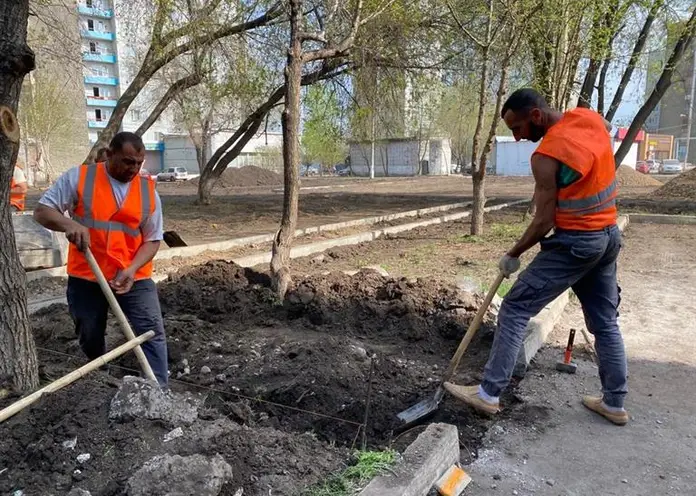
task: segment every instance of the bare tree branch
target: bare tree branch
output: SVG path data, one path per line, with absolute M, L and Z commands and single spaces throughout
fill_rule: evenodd
M 184 91 L 201 83 L 203 76 L 199 71 L 195 73 L 187 76 L 173 83 L 169 88 L 165 94 L 160 100 L 150 114 L 134 133 L 141 137 L 154 123 L 175 98 Z

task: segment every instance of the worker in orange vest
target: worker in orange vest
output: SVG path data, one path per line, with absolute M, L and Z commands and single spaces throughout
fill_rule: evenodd
M 532 89 L 521 89 L 512 94 L 502 108 L 501 116 L 517 140 L 542 141 L 530 159 L 535 183 L 534 199 L 537 209 L 533 220 L 521 238 L 502 258 L 499 265 L 500 270 L 507 278 L 519 269 L 521 255 L 539 242 L 541 250 L 516 281 L 504 299 L 499 312 L 497 330 L 481 384 L 474 386 L 445 385 L 447 390 L 480 412 L 493 415 L 499 411 L 499 396 L 509 383 L 524 339 L 529 319 L 571 287 L 581 303 L 589 331 L 595 335 L 595 345 L 599 361 L 599 374 L 603 392 L 601 396 L 586 396 L 582 400 L 583 405 L 617 425 L 627 424 L 628 415 L 624 408 L 624 399 L 627 393 L 627 366 L 623 340 L 617 323 L 620 289 L 617 283 L 617 259 L 621 245 L 621 235 L 617 225 L 615 165 L 610 135 L 611 125 L 597 113 L 589 109 L 579 108 L 563 113 L 551 109 L 541 95 Z
M 28 188 L 26 177 L 23 170 L 15 164 L 12 178 L 11 179 L 10 200 L 11 208 L 15 211 L 23 211 L 25 207 L 25 199 Z
M 152 261 L 163 238 L 163 224 L 161 203 L 152 180 L 137 174 L 145 159 L 145 147 L 140 137 L 133 133 L 122 132 L 115 135 L 110 144 L 105 162 L 81 165 L 66 172 L 41 198 L 34 214 L 35 219 L 46 228 L 65 233 L 70 243 L 67 270 L 69 276 L 67 291 L 69 310 L 74 321 L 82 350 L 92 360 L 106 352 L 104 337 L 109 306 L 82 252 L 89 247 L 112 288 L 123 311 L 138 335 L 153 329 L 156 335 L 141 346 L 161 386 L 166 387 L 168 380 L 167 349 L 161 311 L 156 287 L 151 277 L 153 268 Z

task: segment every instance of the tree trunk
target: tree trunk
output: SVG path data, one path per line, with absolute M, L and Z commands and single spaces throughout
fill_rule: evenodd
M 591 108 L 591 102 L 598 73 L 601 63 L 599 59 L 591 59 L 581 88 L 578 103 L 578 107 Z
M 489 0 L 489 13 L 487 21 L 486 36 L 485 44 L 482 50 L 481 62 L 482 64 L 481 77 L 479 91 L 479 108 L 476 125 L 472 142 L 472 171 L 473 193 L 472 217 L 470 231 L 471 235 L 480 235 L 483 225 L 483 210 L 485 203 L 484 189 L 482 184 L 485 173 L 485 157 L 480 161 L 483 165 L 483 173 L 479 174 L 476 166 L 479 163 L 479 151 L 483 126 L 488 100 L 487 93 L 488 81 L 489 63 L 493 22 L 493 0 Z M 498 119 L 497 115 L 492 119 Z
M 300 148 L 299 131 L 301 116 L 301 88 L 303 63 L 302 56 L 301 22 L 302 18 L 302 0 L 290 0 L 290 48 L 288 53 L 285 71 L 285 106 L 282 116 L 284 174 L 284 196 L 283 211 L 280 228 L 274 240 L 272 250 L 272 259 L 270 265 L 274 288 L 279 299 L 283 300 L 291 282 L 291 278 L 289 268 L 290 250 L 296 228 L 298 213 Z
M 0 268 L 0 331 L 0 387 L 8 380 L 18 392 L 35 388 L 39 381 L 36 350 L 28 318 L 25 272 L 18 257 L 9 201 L 10 183 L 19 149 L 19 127 L 16 115 L 23 79 L 34 67 L 34 54 L 26 43 L 29 8 L 29 0 L 0 1 L 0 18 L 2 22 L 2 32 L 0 36 L 0 251 L 1 255 Z
M 198 85 L 202 80 L 202 75 L 199 73 L 195 73 L 178 80 L 172 84 L 150 114 L 135 132 L 138 136 L 142 136 L 156 121 L 173 100 L 180 94 L 186 90 Z
M 652 4 L 638 37 L 634 46 L 632 54 L 627 66 L 623 74 L 607 113 L 606 119 L 611 122 L 615 115 L 622 100 L 624 92 L 631 78 L 637 64 L 641 56 L 646 43 L 653 23 L 659 11 L 664 4 L 664 0 L 655 0 Z
M 672 83 L 672 77 L 679 63 L 692 43 L 696 30 L 696 9 L 694 9 L 679 38 L 652 92 L 645 103 L 639 110 L 632 122 L 619 148 L 615 153 L 615 166 L 618 168 L 625 157 L 643 125 L 649 116 Z
M 597 111 L 600 115 L 604 115 L 605 89 L 606 82 L 606 78 L 611 61 L 611 56 L 609 53 L 604 60 L 599 76 L 599 79 L 597 87 L 598 96 Z

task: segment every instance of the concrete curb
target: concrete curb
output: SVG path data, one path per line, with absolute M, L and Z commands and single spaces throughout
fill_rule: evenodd
M 696 216 L 682 215 L 649 214 L 631 213 L 629 215 L 631 222 L 638 224 L 658 224 L 681 225 L 696 225 Z
M 427 494 L 435 482 L 455 463 L 459 462 L 459 444 L 458 431 L 455 425 L 440 423 L 435 423 L 429 425 L 403 453 L 403 459 L 395 466 L 392 474 L 379 476 L 375 478 L 360 492 L 360 496 L 423 496 Z
M 397 233 L 431 225 L 443 223 L 471 216 L 471 211 L 466 211 L 417 222 L 389 227 L 382 229 L 347 236 L 299 246 L 291 248 L 290 258 L 297 258 L 321 252 L 334 247 L 350 245 L 371 241 L 379 238 L 385 235 Z M 230 260 L 243 267 L 250 267 L 270 262 L 272 256 L 269 251 Z M 50 305 L 60 303 L 65 304 L 67 299 L 63 296 L 28 302 L 28 310 L 30 314 Z M 518 200 L 484 208 L 485 213 L 528 202 L 530 200 Z M 154 275 L 152 279 L 157 283 L 165 280 L 172 274 L 179 270 L 172 270 L 167 274 Z M 53 269 L 46 269 L 53 271 L 53 276 L 65 275 L 65 267 Z M 56 273 L 62 268 L 62 274 Z
M 376 224 L 408 217 L 417 217 L 471 206 L 471 202 L 461 202 L 440 206 L 394 213 L 380 216 L 376 216 L 348 221 L 304 228 L 295 230 L 295 236 L 300 237 L 305 235 L 338 230 L 353 227 Z M 194 256 L 207 251 L 225 251 L 234 247 L 250 245 L 273 241 L 276 232 L 246 237 L 186 247 L 166 249 L 159 252 L 154 260 L 169 259 L 178 256 Z
M 554 328 L 564 311 L 566 306 L 569 301 L 570 290 L 567 290 L 543 309 L 539 314 L 531 319 L 527 327 L 527 333 L 519 353 L 513 373 L 514 377 L 524 377 L 526 371 L 532 360 L 540 348 L 544 345 L 549 334 Z M 619 229 L 623 232 L 629 224 L 629 216 L 620 216 L 617 222 Z
M 353 227 L 376 224 L 408 217 L 418 217 L 470 206 L 472 202 L 461 202 L 450 204 L 371 217 L 342 222 L 309 227 L 296 230 L 295 236 L 299 237 L 310 234 L 332 231 Z M 195 256 L 206 251 L 226 251 L 235 247 L 258 244 L 273 241 L 275 233 L 263 234 L 192 246 L 168 249 L 159 251 L 154 260 L 167 260 L 178 256 L 185 257 Z M 26 272 L 27 282 L 47 277 L 67 277 L 66 268 L 64 266 Z M 496 198 L 490 198 L 490 202 Z

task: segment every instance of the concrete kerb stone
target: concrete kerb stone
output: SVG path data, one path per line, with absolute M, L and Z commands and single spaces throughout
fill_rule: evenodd
M 293 247 L 290 253 L 292 259 L 315 254 L 335 247 L 352 245 L 375 240 L 385 235 L 398 233 L 414 229 L 461 219 L 471 216 L 471 211 L 460 212 L 422 221 L 394 226 L 367 232 L 317 242 Z M 243 267 L 250 267 L 271 262 L 271 252 L 264 252 L 230 260 Z M 47 306 L 58 303 L 66 303 L 66 298 L 61 296 L 37 301 L 30 301 L 28 305 L 29 312 L 33 313 Z M 519 200 L 484 208 L 485 212 L 497 211 L 511 206 L 526 203 L 530 200 Z M 160 282 L 166 280 L 170 274 L 155 274 L 152 279 L 156 282 Z M 176 273 L 176 269 L 169 272 Z
M 641 224 L 656 224 L 679 225 L 696 225 L 696 216 L 682 215 L 649 214 L 635 213 L 628 214 L 632 223 Z
M 295 230 L 295 236 L 299 237 L 311 234 L 380 223 L 408 217 L 415 217 L 467 207 L 472 203 L 470 201 L 451 204 L 390 214 L 316 226 Z M 258 235 L 192 246 L 162 250 L 156 255 L 155 260 L 169 259 L 179 256 L 194 256 L 207 251 L 225 251 L 238 246 L 244 246 L 274 241 L 275 233 Z
M 531 319 L 527 328 L 527 333 L 520 351 L 513 373 L 517 377 L 524 377 L 526 371 L 532 360 L 538 351 L 544 344 L 560 318 L 569 300 L 570 289 L 562 294 L 548 305 L 536 316 Z M 617 222 L 619 229 L 623 232 L 629 224 L 629 216 L 620 216 Z
M 427 494 L 435 482 L 454 464 L 459 462 L 459 444 L 458 431 L 455 425 L 440 423 L 435 423 L 429 425 L 405 451 L 402 458 L 393 469 L 392 473 L 375 477 L 360 493 L 360 496 L 423 496 Z

